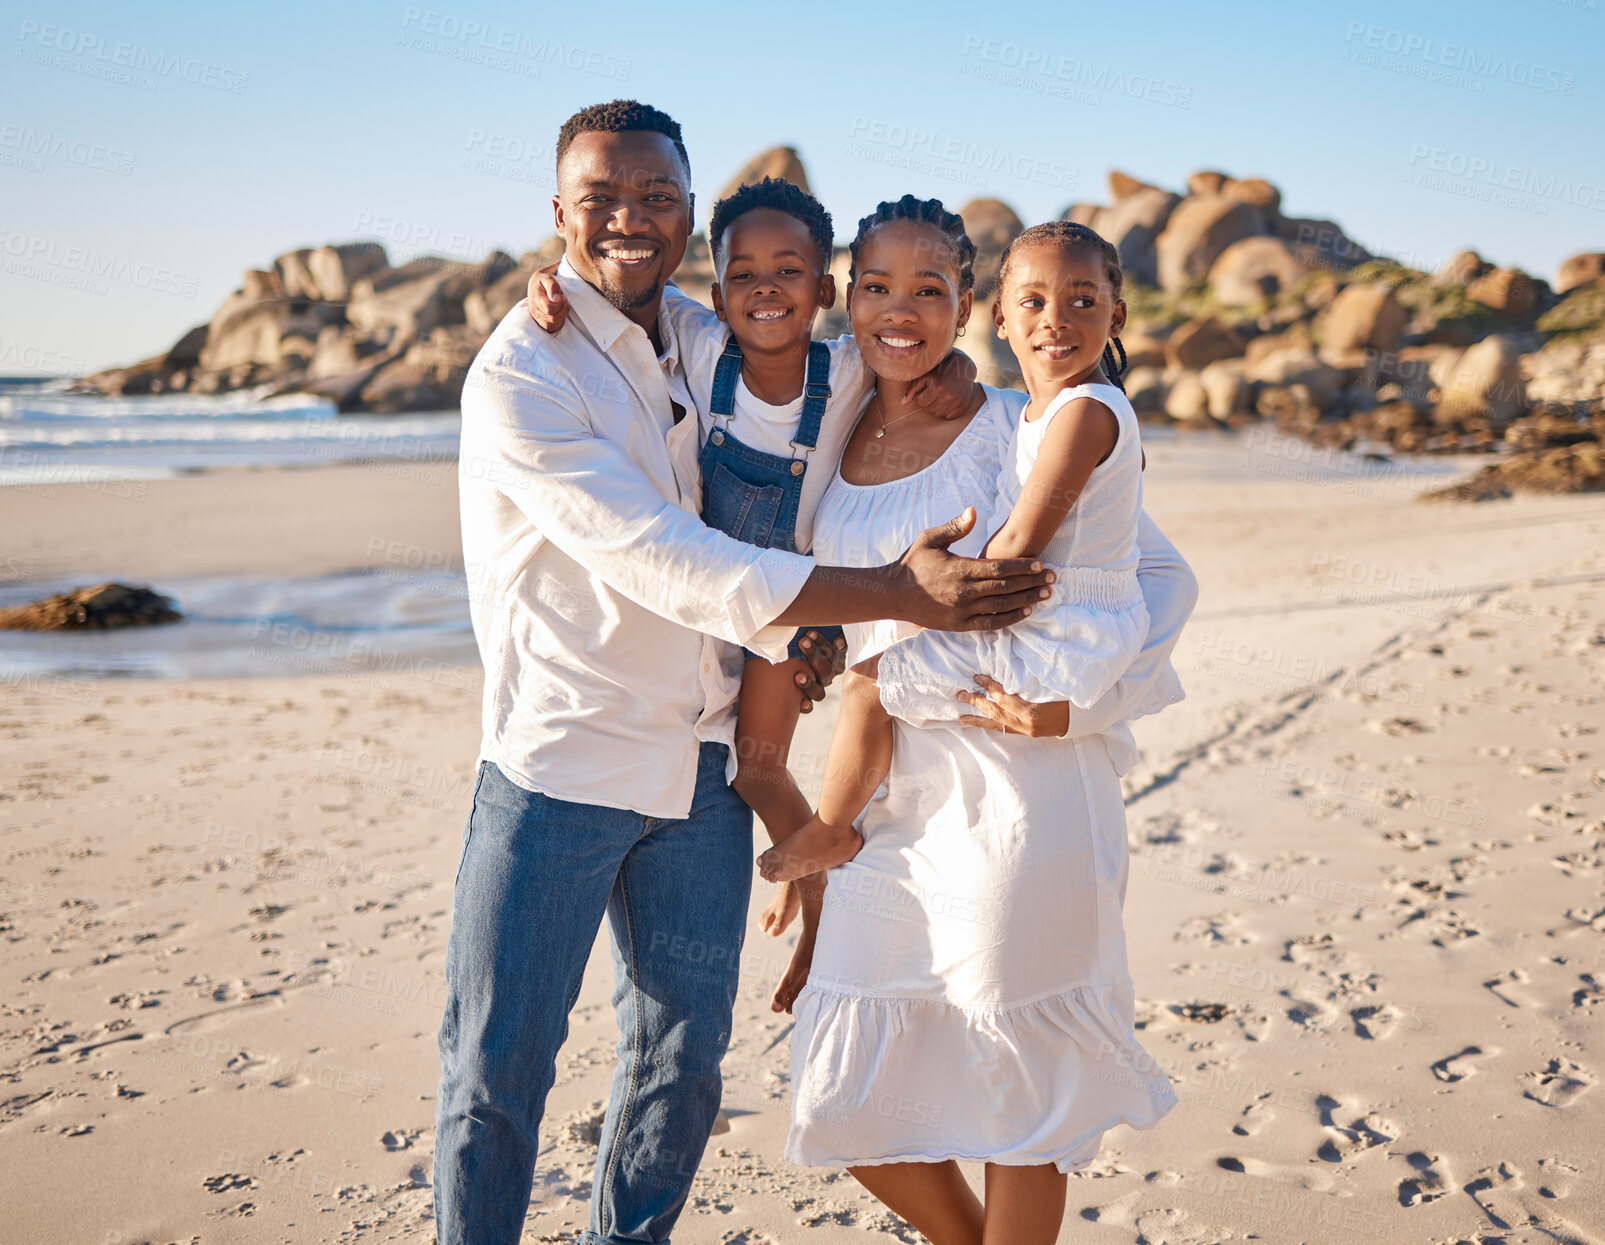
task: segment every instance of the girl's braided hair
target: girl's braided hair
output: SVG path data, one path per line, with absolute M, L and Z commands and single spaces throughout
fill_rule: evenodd
M 884 201 L 878 204 L 876 210 L 859 221 L 856 235 L 850 245 L 850 280 L 857 280 L 857 266 L 861 248 L 870 235 L 882 226 L 898 221 L 912 221 L 931 225 L 947 236 L 951 249 L 951 259 L 959 273 L 959 293 L 973 288 L 976 247 L 966 233 L 962 217 L 947 210 L 939 199 L 919 200 L 909 193 L 896 201 Z
M 1087 226 L 1066 220 L 1056 220 L 1030 227 L 1017 236 L 1004 251 L 998 276 L 999 296 L 1008 277 L 1011 256 L 1017 248 L 1040 244 L 1052 244 L 1062 248 L 1079 247 L 1094 247 L 1101 256 L 1116 299 L 1121 297 L 1123 285 L 1123 271 L 1118 250 L 1113 244 Z M 1102 364 L 1105 372 L 1116 386 L 1124 390 L 1123 377 L 1127 369 L 1127 354 L 1117 335 L 1103 349 Z

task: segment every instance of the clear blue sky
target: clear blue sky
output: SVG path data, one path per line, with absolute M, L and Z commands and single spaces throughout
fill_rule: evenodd
M 1109 167 L 1173 187 L 1200 166 L 1269 178 L 1282 188 L 1285 212 L 1335 219 L 1365 245 L 1427 267 L 1465 244 L 1549 278 L 1568 253 L 1605 249 L 1604 0 L 1499 0 L 1454 4 L 1197 3 L 1076 5 L 663 4 L 325 3 L 131 5 L 7 0 L 1 32 L 6 56 L 0 108 L 0 374 L 59 359 L 92 369 L 153 354 L 211 314 L 246 269 L 296 247 L 370 236 L 391 242 L 392 259 L 424 249 L 474 255 L 498 245 L 516 254 L 550 233 L 550 148 L 561 120 L 580 105 L 625 94 L 663 107 L 683 122 L 703 217 L 724 180 L 758 148 L 795 144 L 843 239 L 876 200 L 910 191 L 959 204 L 981 193 L 1006 199 L 1028 222 L 1056 215 L 1072 200 L 1105 201 Z M 92 251 L 106 275 L 90 290 L 71 288 Z

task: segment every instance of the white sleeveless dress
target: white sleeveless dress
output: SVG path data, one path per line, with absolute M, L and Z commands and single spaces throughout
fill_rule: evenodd
M 1105 738 L 1027 739 L 941 723 L 920 730 L 896 720 L 892 773 L 858 822 L 865 844 L 853 861 L 831 870 L 810 979 L 794 1005 L 792 1122 L 784 1154 L 797 1163 L 834 1166 L 959 1159 L 1076 1169 L 1093 1161 L 1105 1130 L 1120 1123 L 1149 1129 L 1176 1103 L 1170 1081 L 1136 1041 L 1121 914 L 1128 869 L 1123 798 Z M 989 390 L 986 404 L 937 463 L 903 480 L 863 487 L 835 478 L 816 515 L 815 554 L 825 564 L 880 565 L 899 557 L 918 534 L 989 498 L 1026 399 L 1022 393 Z M 898 638 L 895 623 L 847 627 L 850 660 L 861 660 Z
M 884 697 L 888 711 L 907 720 L 954 719 L 971 709 L 953 696 L 956 688 L 974 688 L 973 674 L 988 673 L 1021 699 L 1037 703 L 1067 700 L 1085 709 L 1110 689 L 1130 665 L 1147 635 L 1149 620 L 1137 580 L 1137 523 L 1142 505 L 1141 443 L 1136 415 L 1124 393 L 1112 384 L 1086 384 L 1063 389 L 1035 421 L 1018 420 L 1001 466 L 986 536 L 1001 528 L 1021 493 L 1055 415 L 1074 399 L 1091 396 L 1109 408 L 1117 418 L 1118 438 L 1108 457 L 1093 470 L 1081 494 L 1040 556 L 1057 574 L 1051 599 L 1035 607 L 1032 616 L 1002 631 L 961 633 L 926 631 L 895 643 L 882 655 L 880 667 L 888 690 Z

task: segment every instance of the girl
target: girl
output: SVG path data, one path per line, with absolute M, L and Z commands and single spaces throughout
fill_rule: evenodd
M 1011 342 L 1031 397 L 997 481 L 998 501 L 984 557 L 1040 556 L 1059 576 L 1051 599 L 1030 619 L 1002 632 L 918 634 L 855 667 L 844 688 L 842 713 L 832 740 L 818 813 L 802 829 L 759 857 L 759 869 L 768 881 L 786 881 L 850 860 L 862 842 L 853 824 L 889 771 L 893 738 L 891 720 L 872 681 L 880 669 L 910 697 L 966 684 L 980 670 L 1029 701 L 1065 700 L 1086 709 L 1115 683 L 1142 645 L 1149 623 L 1136 576 L 1142 457 L 1135 414 L 1119 386 L 1115 352 L 1126 315 L 1118 252 L 1088 227 L 1060 220 L 1026 230 L 1005 252 L 993 316 L 1000 337 Z
M 937 1245 L 1049 1245 L 1061 1227 L 1067 1172 L 1092 1162 L 1105 1130 L 1121 1122 L 1147 1129 L 1175 1104 L 1169 1081 L 1137 1043 L 1120 910 L 1126 888 L 1127 844 L 1118 771 L 1104 736 L 1029 739 L 942 722 L 922 730 L 894 721 L 888 778 L 862 815 L 862 850 L 829 873 L 811 964 L 794 962 L 793 1119 L 785 1155 L 802 1164 L 846 1167 L 869 1190 Z M 1104 345 L 1123 322 L 1118 260 L 1095 234 L 1062 225 L 1029 231 L 1007 252 L 995 317 L 1032 381 L 1031 419 L 1021 421 L 1025 395 L 985 388 L 982 406 L 952 423 L 885 414 L 930 352 L 943 352 L 969 316 L 974 251 L 957 216 L 908 196 L 860 222 L 847 304 L 862 354 L 877 374 L 877 396 L 858 425 L 815 521 L 815 554 L 848 565 L 877 565 L 933 519 L 963 506 L 1018 457 L 1017 483 L 1004 492 L 1001 538 L 1054 555 L 1072 540 L 1059 582 L 1079 614 L 1055 650 L 1087 656 L 1067 671 L 1044 667 L 1048 685 L 1090 695 L 1105 675 L 1082 673 L 1142 628 L 1125 603 L 1119 531 L 1134 512 L 1140 453 L 1127 404 L 1103 383 Z M 863 703 L 842 709 L 868 735 L 876 653 L 926 645 L 935 633 L 899 638 L 890 623 L 847 628 Z M 845 730 L 833 742 L 826 791 L 840 820 L 862 782 L 841 756 Z M 975 1197 L 957 1163 L 985 1162 L 985 1203 Z M 969 685 L 975 649 L 946 687 Z M 1036 617 L 1070 607 L 1051 602 Z M 1093 635 L 1119 636 L 1100 649 Z

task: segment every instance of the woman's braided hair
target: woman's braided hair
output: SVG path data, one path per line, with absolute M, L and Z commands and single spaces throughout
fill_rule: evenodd
M 876 210 L 859 221 L 856 235 L 850 244 L 850 280 L 857 280 L 857 266 L 861 248 L 870 235 L 882 226 L 899 221 L 912 221 L 931 225 L 947 236 L 951 249 L 950 258 L 959 272 L 959 293 L 973 288 L 976 247 L 966 233 L 963 220 L 958 214 L 947 211 L 939 199 L 919 200 L 909 193 L 897 200 L 878 203 Z
M 1123 271 L 1118 250 L 1114 245 L 1087 226 L 1066 220 L 1056 220 L 1030 227 L 1015 238 L 1004 251 L 998 277 L 999 296 L 1008 277 L 1011 256 L 1017 248 L 1040 244 L 1050 244 L 1066 248 L 1078 246 L 1095 248 L 1101 255 L 1116 298 L 1122 297 Z M 1103 349 L 1102 364 L 1105 372 L 1116 386 L 1124 390 L 1123 377 L 1127 369 L 1127 354 L 1117 335 Z

